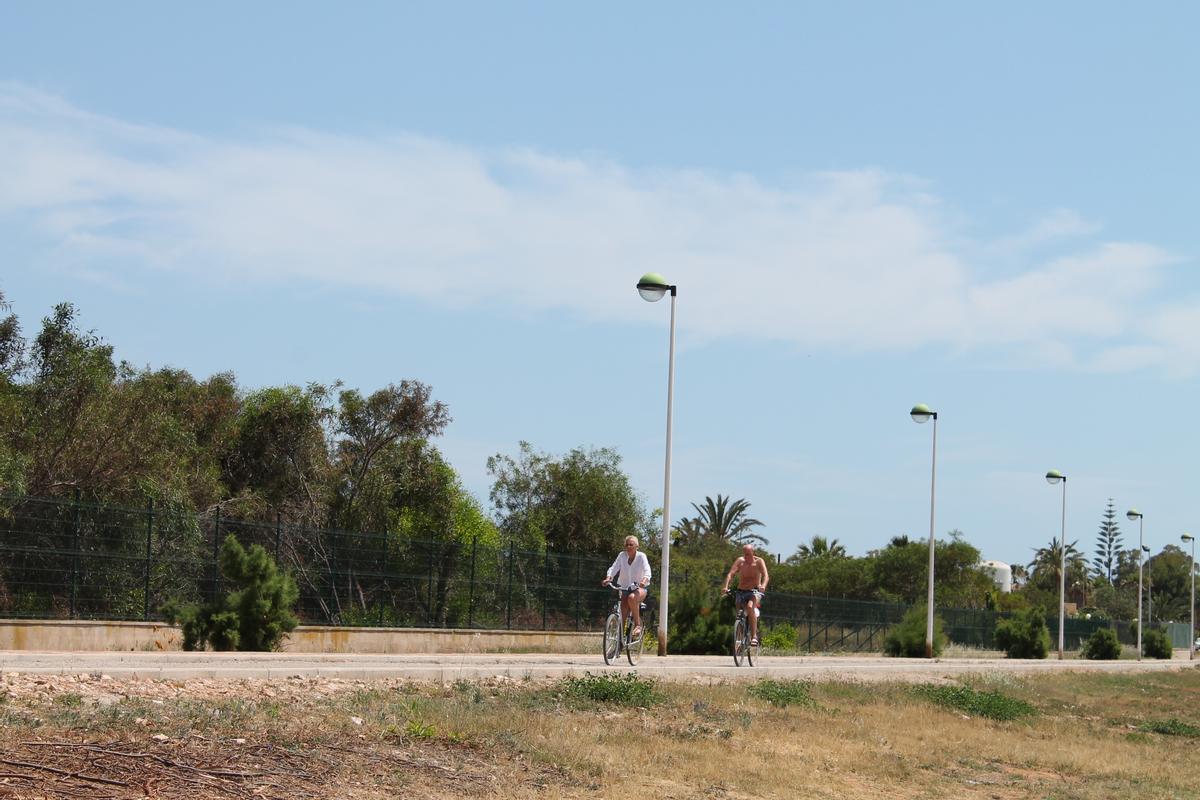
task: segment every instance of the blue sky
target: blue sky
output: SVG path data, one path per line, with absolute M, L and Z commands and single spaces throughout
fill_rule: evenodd
M 1051 466 L 1068 472 L 1068 535 L 1090 550 L 1107 497 L 1145 512 L 1148 543 L 1157 549 L 1195 526 L 1195 383 L 1200 361 L 1200 279 L 1196 274 L 1200 120 L 1192 4 L 1076 3 L 1037 5 L 759 3 L 748 9 L 701 4 L 611 5 L 590 10 L 573 4 L 245 4 L 6 4 L 0 20 L 0 285 L 28 326 L 66 299 L 132 363 L 236 373 L 244 387 L 339 379 L 367 390 L 407 377 L 429 382 L 456 418 L 440 444 L 474 493 L 487 499 L 486 456 L 526 440 L 555 453 L 577 445 L 617 447 L 647 504 L 661 505 L 667 306 L 640 302 L 632 287 L 643 271 L 661 271 L 680 286 L 674 518 L 716 492 L 749 498 L 777 553 L 815 534 L 836 537 L 858 554 L 900 533 L 927 533 L 929 430 L 908 420 L 909 406 L 924 401 L 940 410 L 938 531 L 959 528 L 991 558 L 1022 563 L 1058 532 L 1059 494 L 1040 477 Z

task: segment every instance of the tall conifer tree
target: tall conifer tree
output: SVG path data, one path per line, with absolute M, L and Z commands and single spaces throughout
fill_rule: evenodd
M 1118 554 L 1122 548 L 1122 539 L 1112 498 L 1109 498 L 1102 520 L 1096 544 L 1096 554 L 1092 561 L 1093 565 L 1098 576 L 1103 577 L 1110 585 L 1113 581 L 1113 577 L 1118 561 Z

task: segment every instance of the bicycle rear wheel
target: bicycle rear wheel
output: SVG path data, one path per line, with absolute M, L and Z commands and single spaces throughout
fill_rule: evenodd
M 746 652 L 747 636 L 747 624 L 746 620 L 743 616 L 739 615 L 735 621 L 733 636 L 733 657 L 736 666 L 741 666 L 743 658 Z
M 620 639 L 622 634 L 620 617 L 615 613 L 610 613 L 606 620 L 603 638 L 603 656 L 606 665 L 610 665 L 616 661 L 619 656 L 620 648 Z

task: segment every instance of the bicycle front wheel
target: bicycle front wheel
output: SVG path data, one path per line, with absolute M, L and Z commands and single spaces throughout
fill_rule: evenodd
M 744 617 L 740 616 L 736 620 L 734 625 L 733 640 L 733 657 L 736 666 L 741 666 L 743 658 L 746 653 L 746 646 L 748 642 L 747 633 L 747 623 Z
M 621 632 L 621 621 L 619 615 L 615 613 L 611 613 L 606 620 L 603 637 L 603 656 L 606 665 L 610 665 L 616 661 L 619 656 Z
M 627 658 L 631 666 L 636 666 L 640 659 L 643 650 L 645 634 L 645 620 L 643 620 L 643 630 L 635 639 L 631 638 L 628 642 L 625 649 Z
M 759 657 L 761 640 L 755 644 L 749 635 L 749 628 L 747 623 L 746 637 L 747 644 L 745 652 L 746 658 L 749 666 L 753 666 Z

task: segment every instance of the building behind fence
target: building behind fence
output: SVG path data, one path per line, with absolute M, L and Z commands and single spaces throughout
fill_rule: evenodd
M 222 540 L 231 533 L 245 546 L 260 544 L 295 578 L 300 591 L 298 615 L 303 623 L 323 625 L 597 631 L 612 604 L 611 593 L 598 585 L 611 561 L 607 558 L 521 549 L 475 539 L 422 539 L 393 534 L 337 531 L 228 519 L 219 510 L 203 515 L 147 507 L 136 509 L 56 499 L 22 498 L 8 500 L 0 520 L 0 617 L 117 620 L 160 620 L 162 605 L 171 598 L 193 603 L 209 599 L 222 590 L 217 558 Z M 886 631 L 901 619 L 908 606 L 878 602 L 845 600 L 771 592 L 762 615 L 767 626 L 787 623 L 797 628 L 801 650 L 880 651 Z M 998 615 L 993 611 L 938 608 L 949 640 L 956 643 L 989 648 Z M 1074 649 L 1105 621 L 1067 619 L 1067 648 Z

